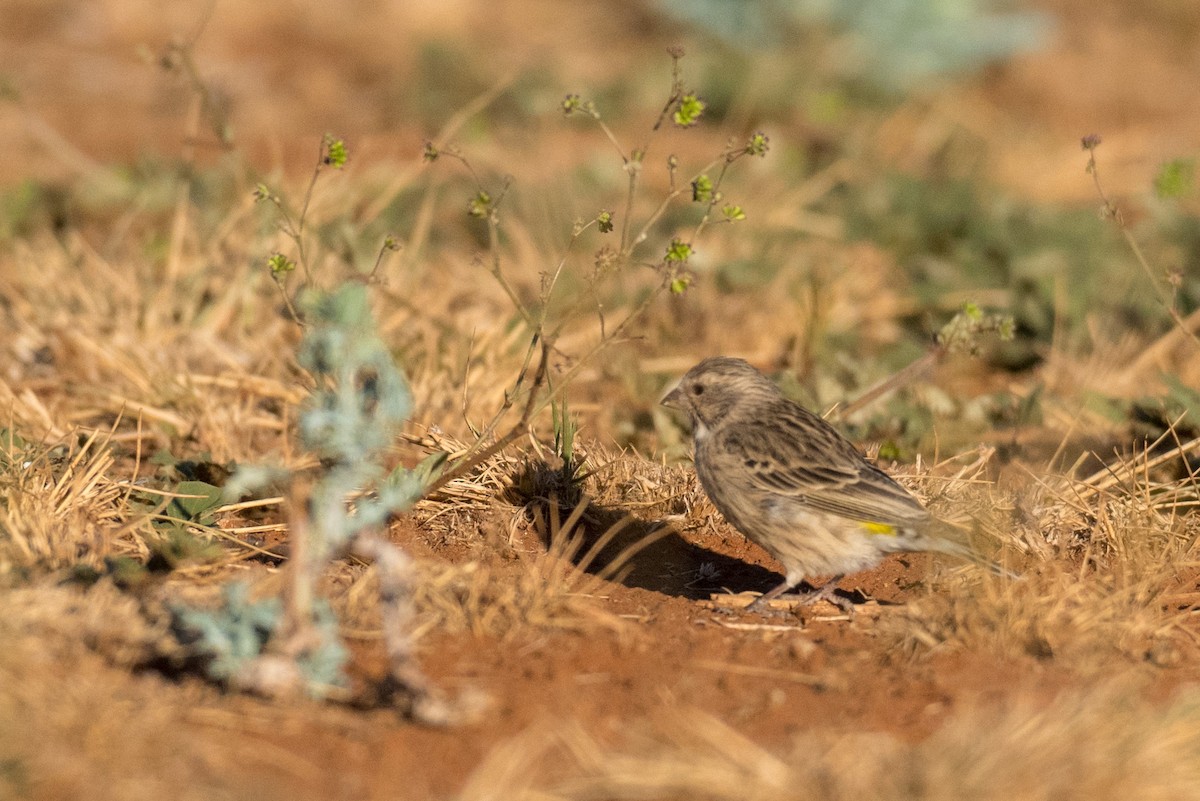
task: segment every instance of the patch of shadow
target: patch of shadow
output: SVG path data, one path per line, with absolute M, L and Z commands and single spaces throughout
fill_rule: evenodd
M 767 591 L 783 579 L 778 573 L 687 541 L 670 522 L 659 519 L 644 519 L 615 504 L 605 504 L 586 496 L 576 473 L 540 460 L 530 462 L 515 476 L 506 500 L 525 508 L 548 548 L 561 548 L 576 566 L 585 571 L 628 586 L 694 600 L 706 599 L 715 592 Z M 676 513 L 665 498 L 662 506 L 650 506 L 664 511 L 664 516 Z M 563 540 L 579 538 L 567 548 Z

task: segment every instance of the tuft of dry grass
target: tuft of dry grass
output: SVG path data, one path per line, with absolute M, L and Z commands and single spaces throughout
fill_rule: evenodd
M 600 589 L 595 578 L 576 568 L 571 560 L 576 551 L 569 543 L 534 556 L 522 555 L 512 560 L 479 558 L 459 562 L 425 559 L 416 560 L 417 579 L 412 600 L 417 611 L 417 624 L 412 634 L 415 641 L 433 632 L 453 633 L 484 637 L 507 637 L 539 630 L 611 631 L 627 635 L 628 624 L 596 602 Z M 345 567 L 327 578 L 332 588 L 331 600 L 351 637 L 375 640 L 380 634 L 377 626 L 379 597 L 375 567 Z
M 468 632 L 474 635 L 502 636 L 539 629 L 561 629 L 583 631 L 607 630 L 622 635 L 629 634 L 629 624 L 597 602 L 604 597 L 604 580 L 577 565 L 584 539 L 567 531 L 556 534 L 548 551 L 532 556 L 521 556 L 512 567 L 477 561 L 459 564 L 426 565 L 415 600 L 424 618 L 417 634 L 431 630 Z
M 635 724 L 618 745 L 606 745 L 578 724 L 543 724 L 495 748 L 470 779 L 459 797 L 463 801 L 590 801 L 630 799 L 702 799 L 706 801 L 747 801 L 789 799 L 953 801 L 1021 798 L 1030 801 L 1157 799 L 1177 801 L 1200 798 L 1200 694 L 1189 690 L 1164 703 L 1147 703 L 1133 685 L 1115 683 L 1064 693 L 1051 702 L 1021 696 L 1001 706 L 979 706 L 955 713 L 927 739 L 911 743 L 883 733 L 830 729 L 799 734 L 782 754 L 768 749 L 713 716 L 694 709 L 669 710 L 649 724 Z
M 647 462 L 635 454 L 611 451 L 598 445 L 581 444 L 582 468 L 572 480 L 551 455 L 502 451 L 418 503 L 412 515 L 420 538 L 468 551 L 465 559 L 416 558 L 419 579 L 414 600 L 421 619 L 416 636 L 435 631 L 469 633 L 476 636 L 505 637 L 540 629 L 589 631 L 606 630 L 625 637 L 632 632 L 628 623 L 603 607 L 611 582 L 620 582 L 639 553 L 669 532 L 663 519 L 702 524 L 695 511 L 712 515 L 689 470 Z M 329 576 L 334 601 L 352 631 L 361 638 L 376 636 L 370 624 L 378 598 L 374 568 L 348 565 Z M 465 451 L 465 444 L 436 430 L 407 438 L 424 452 L 439 449 L 454 454 Z
M 33 569 L 54 570 L 81 564 L 99 568 L 104 558 L 115 555 L 146 556 L 149 530 L 145 516 L 129 511 L 127 483 L 114 477 L 114 458 L 106 436 L 94 431 L 73 448 L 68 438 L 53 444 L 20 444 L 17 438 L 0 431 L 0 439 L 5 445 L 0 451 L 0 576 Z
M 149 621 L 139 603 L 103 581 L 86 592 L 70 587 L 36 586 L 0 592 L 0 757 L 0 797 L 38 799 L 85 798 L 139 801 L 170 797 L 193 801 L 232 797 L 295 798 L 300 789 L 321 781 L 317 769 L 273 742 L 285 728 L 283 709 L 262 724 L 257 715 L 220 709 L 218 691 L 197 683 L 175 685 L 149 671 L 130 671 L 154 655 L 165 635 L 167 615 Z
M 0 628 L 7 642 L 32 649 L 40 643 L 47 653 L 42 656 L 68 664 L 88 652 L 100 654 L 113 665 L 127 668 L 142 664 L 154 655 L 160 642 L 166 635 L 168 615 L 147 616 L 145 607 L 131 596 L 118 590 L 111 582 L 101 581 L 87 591 L 69 586 L 37 585 L 12 589 L 0 594 Z
M 1022 576 L 1016 579 L 980 574 L 975 582 L 947 581 L 936 584 L 928 594 L 885 619 L 885 630 L 910 652 L 962 648 L 1013 656 L 1052 658 L 1087 671 L 1107 669 L 1114 654 L 1163 666 L 1177 665 L 1200 644 L 1191 624 L 1199 597 L 1193 587 L 1200 566 L 1195 549 L 1200 536 L 1200 518 L 1190 512 L 1197 491 L 1194 478 L 1170 483 L 1149 478 L 1149 464 L 1161 465 L 1168 459 L 1141 453 L 1079 481 L 1039 477 L 1028 492 L 1001 494 L 991 483 L 963 483 L 947 489 L 957 505 L 1010 551 L 1024 554 L 1015 565 Z M 1189 443 L 1171 456 L 1177 458 L 1194 446 Z
M 1195 637 L 1183 625 L 1190 614 L 1162 608 L 1165 575 L 1128 584 L 1111 575 L 1084 576 L 1054 561 L 1016 581 L 986 578 L 977 583 L 943 583 L 933 592 L 881 620 L 882 631 L 909 652 L 963 649 L 1009 657 L 1048 659 L 1083 672 L 1105 672 L 1111 668 L 1111 657 L 1118 656 L 1168 667 L 1181 663 L 1184 653 L 1195 653 Z

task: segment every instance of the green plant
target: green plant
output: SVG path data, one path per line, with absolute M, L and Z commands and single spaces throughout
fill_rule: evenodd
M 1172 276 L 1157 274 L 1150 264 L 1140 244 L 1119 208 L 1107 195 L 1100 179 L 1099 166 L 1096 160 L 1096 151 L 1102 141 L 1099 135 L 1094 134 L 1083 137 L 1080 144 L 1088 154 L 1086 169 L 1091 176 L 1097 193 L 1102 203 L 1102 215 L 1116 224 L 1154 292 L 1176 326 L 1175 337 L 1187 337 L 1195 348 L 1200 349 L 1200 339 L 1192 329 L 1195 320 L 1184 320 L 1178 305 L 1179 280 L 1172 280 Z M 1160 195 L 1169 195 L 1182 192 L 1191 181 L 1190 167 L 1177 166 L 1160 173 L 1155 186 Z
M 697 125 L 707 107 L 704 100 L 684 83 L 681 71 L 682 48 L 671 48 L 672 76 L 669 94 L 642 143 L 630 149 L 621 143 L 594 101 L 569 93 L 560 106 L 566 117 L 581 117 L 593 121 L 618 154 L 627 180 L 622 213 L 603 208 L 591 220 L 576 220 L 562 256 L 543 273 L 535 305 L 525 302 L 507 275 L 502 244 L 503 205 L 512 183 L 507 177 L 496 187 L 489 187 L 458 148 L 427 142 L 423 157 L 431 163 L 447 158 L 462 165 L 477 187 L 467 206 L 467 214 L 486 223 L 487 269 L 505 293 L 530 336 L 523 366 L 502 407 L 479 429 L 476 444 L 450 468 L 435 488 L 507 446 L 525 430 L 533 415 L 554 402 L 555 393 L 563 391 L 583 367 L 591 363 L 602 350 L 625 339 L 631 326 L 665 294 L 683 294 L 695 278 L 687 266 L 703 233 L 710 225 L 743 221 L 747 215 L 739 205 L 727 203 L 721 189 L 730 168 L 744 158 L 765 156 L 770 147 L 768 137 L 759 131 L 743 141 L 726 145 L 718 155 L 683 181 L 678 157 L 669 154 L 664 160 L 669 188 L 642 220 L 636 220 L 644 170 L 656 136 L 669 124 L 685 129 Z M 627 280 L 633 267 L 648 268 L 658 280 L 615 323 L 609 322 L 601 296 L 603 286 Z M 575 250 L 585 232 L 594 229 L 604 236 L 619 231 L 616 244 L 605 244 L 592 253 L 591 266 L 570 298 L 557 297 Z M 555 378 L 553 391 L 541 392 L 548 379 L 547 360 L 565 334 L 594 319 L 594 341 L 580 353 L 569 354 L 571 365 Z M 673 235 L 655 251 L 650 244 L 669 210 L 685 196 L 701 208 L 687 235 Z M 492 439 L 505 416 L 520 399 L 524 400 L 521 416 L 503 437 Z
M 847 417 L 882 396 L 909 384 L 929 370 L 936 363 L 950 353 L 963 352 L 977 356 L 984 342 L 994 337 L 1003 342 L 1013 339 L 1014 323 L 1012 316 L 993 313 L 985 313 L 976 303 L 967 303 L 960 312 L 956 313 L 938 332 L 934 346 L 921 356 L 861 394 L 851 403 L 838 410 L 838 417 Z
M 171 606 L 174 616 L 173 624 L 176 634 L 189 648 L 190 656 L 211 679 L 237 687 L 262 680 L 251 666 L 262 666 L 262 655 L 278 632 L 283 620 L 282 605 L 278 597 L 251 601 L 247 584 L 231 581 L 223 587 L 221 606 L 215 610 L 199 609 L 180 604 Z M 343 669 L 348 653 L 338 637 L 337 621 L 327 603 L 322 602 L 313 606 L 312 629 L 320 639 L 296 656 L 295 666 L 310 694 L 318 697 L 345 686 Z
M 348 551 L 374 561 L 379 573 L 384 638 L 391 665 L 387 691 L 408 715 L 430 722 L 444 722 L 450 713 L 416 668 L 409 640 L 412 568 L 408 557 L 377 534 L 389 516 L 410 506 L 426 489 L 444 457 L 437 454 L 417 469 L 384 470 L 382 458 L 412 406 L 407 382 L 376 333 L 365 285 L 354 281 L 329 294 L 312 290 L 301 299 L 308 326 L 297 358 L 317 383 L 298 421 L 301 441 L 321 462 L 315 474 L 294 474 L 261 467 L 240 469 L 226 488 L 226 497 L 237 497 L 249 489 L 280 480 L 287 484 L 291 554 L 287 589 L 281 604 L 270 600 L 251 604 L 241 590 L 228 590 L 223 606 L 213 612 L 176 607 L 177 627 L 190 632 L 189 645 L 193 654 L 205 658 L 209 677 L 238 687 L 274 696 L 302 692 L 329 696 L 343 681 L 339 668 L 345 657 L 334 619 L 316 589 L 323 569 Z
M 292 244 L 296 255 L 295 260 L 279 250 L 274 252 L 265 260 L 268 274 L 276 285 L 293 320 L 303 326 L 306 322 L 304 316 L 294 303 L 294 298 L 307 290 L 320 287 L 313 266 L 314 261 L 308 234 L 310 207 L 319 178 L 327 169 L 341 170 L 350 158 L 344 139 L 326 133 L 321 140 L 316 161 L 299 208 L 294 209 L 278 194 L 261 182 L 255 187 L 254 196 L 257 201 L 267 203 L 274 207 L 279 217 L 279 229 Z M 384 237 L 368 279 L 373 280 L 388 253 L 398 250 L 399 245 L 395 237 L 389 234 Z M 300 287 L 294 292 L 289 290 L 289 279 L 299 265 L 302 280 Z M 324 286 L 329 287 L 337 279 L 326 279 Z

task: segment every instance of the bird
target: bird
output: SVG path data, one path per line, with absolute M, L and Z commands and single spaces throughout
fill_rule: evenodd
M 979 564 L 1001 575 L 1010 573 L 950 536 L 953 527 L 935 518 L 918 499 L 868 459 L 827 421 L 786 397 L 772 381 L 745 360 L 720 356 L 704 359 L 689 370 L 661 403 L 686 414 L 691 420 L 696 474 L 708 496 L 727 522 L 785 566 L 785 579 L 746 608 L 754 612 L 811 577 L 832 576 L 826 583 L 798 597 L 802 604 L 827 599 L 847 609 L 849 604 L 833 593 L 843 576 L 874 568 L 890 553 L 924 551 L 947 553 Z

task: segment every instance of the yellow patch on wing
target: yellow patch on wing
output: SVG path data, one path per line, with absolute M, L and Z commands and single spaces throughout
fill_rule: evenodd
M 897 527 L 889 524 L 874 522 L 862 522 L 861 526 L 866 529 L 869 533 L 878 535 L 893 536 L 897 534 Z

